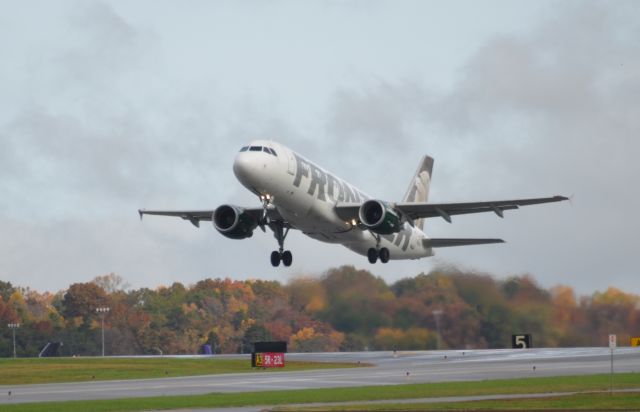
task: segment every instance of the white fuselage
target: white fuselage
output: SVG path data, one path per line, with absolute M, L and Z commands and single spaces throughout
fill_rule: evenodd
M 376 237 L 369 230 L 354 222 L 344 222 L 336 213 L 334 208 L 337 203 L 362 202 L 371 198 L 353 186 L 284 146 L 270 141 L 257 140 L 251 142 L 249 147 L 266 147 L 272 149 L 275 154 L 265 151 L 242 150 L 235 158 L 233 169 L 238 180 L 248 189 L 259 196 L 269 195 L 272 204 L 289 224 L 314 239 L 330 243 L 339 243 L 359 254 L 366 255 L 369 248 L 376 247 Z M 432 249 L 423 246 L 423 239 L 427 238 L 423 231 L 404 222 L 402 230 L 395 234 L 381 236 L 379 246 L 389 248 L 391 259 L 416 259 L 433 255 Z

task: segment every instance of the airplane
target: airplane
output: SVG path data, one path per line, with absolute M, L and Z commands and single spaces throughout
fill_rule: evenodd
M 390 202 L 373 198 L 299 154 L 279 143 L 263 140 L 255 140 L 241 148 L 233 163 L 233 171 L 240 183 L 260 198 L 261 206 L 245 207 L 225 203 L 215 209 L 193 210 L 138 210 L 141 220 L 144 214 L 179 217 L 199 227 L 201 221 L 211 221 L 216 230 L 227 238 L 236 239 L 250 238 L 255 230 L 270 228 L 279 246 L 270 255 L 271 264 L 276 267 L 282 263 L 286 268 L 292 264 L 292 253 L 283 246 L 290 230 L 299 230 L 307 236 L 323 242 L 340 244 L 357 253 L 366 256 L 371 264 L 397 259 L 418 259 L 435 255 L 433 248 L 485 244 L 504 243 L 503 239 L 429 238 L 423 231 L 424 219 L 438 217 L 450 223 L 454 215 L 491 212 L 502 218 L 504 210 L 513 210 L 523 206 L 568 200 L 566 196 L 462 203 L 427 203 L 434 161 L 432 157 L 423 156 L 401 202 Z

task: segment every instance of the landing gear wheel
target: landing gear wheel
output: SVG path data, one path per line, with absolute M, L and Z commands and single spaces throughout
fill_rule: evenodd
M 272 266 L 277 267 L 279 266 L 281 259 L 281 254 L 277 251 L 273 251 L 270 258 Z
M 383 264 L 388 262 L 390 257 L 390 254 L 388 249 L 386 248 L 381 248 L 378 254 L 379 254 L 379 256 L 380 260 Z
M 369 249 L 368 250 L 367 255 L 369 263 L 374 264 L 376 263 L 378 256 L 378 252 L 375 248 L 371 248 Z
M 292 253 L 288 250 L 286 251 L 284 251 L 281 256 L 282 261 L 285 267 L 289 267 L 291 265 L 292 261 Z

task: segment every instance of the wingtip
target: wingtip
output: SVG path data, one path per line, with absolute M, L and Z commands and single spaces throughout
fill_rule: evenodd
M 141 220 L 143 219 L 144 209 L 138 209 L 138 211 L 140 219 Z

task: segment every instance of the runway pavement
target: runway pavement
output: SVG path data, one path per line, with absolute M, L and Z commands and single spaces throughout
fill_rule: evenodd
M 391 352 L 323 353 L 313 354 L 287 354 L 287 360 L 300 360 L 372 364 L 376 366 L 341 369 L 291 372 L 256 371 L 248 373 L 153 379 L 129 380 L 58 384 L 0 385 L 0 405 L 11 403 L 75 400 L 105 399 L 170 395 L 187 395 L 217 392 L 234 392 L 280 390 L 432 382 L 497 379 L 542 376 L 552 376 L 609 373 L 610 369 L 610 350 L 606 348 L 494 350 Z M 614 372 L 640 372 L 640 348 L 617 348 L 614 355 Z M 241 355 L 221 355 L 236 358 Z M 249 355 L 243 355 L 247 360 L 249 364 Z

